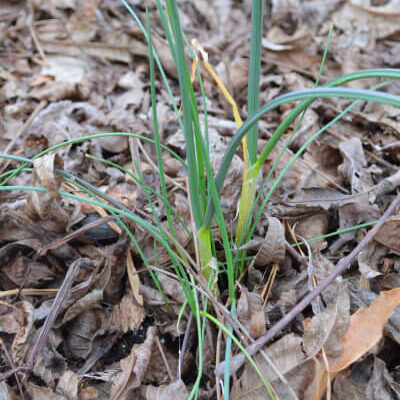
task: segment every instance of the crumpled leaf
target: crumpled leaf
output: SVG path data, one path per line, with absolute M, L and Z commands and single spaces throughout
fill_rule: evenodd
M 96 2 L 92 1 L 87 1 L 80 6 L 70 17 L 66 24 L 66 27 L 69 33 L 72 40 L 78 42 L 83 42 L 92 40 L 95 36 L 98 28 L 98 24 L 96 12 L 97 7 Z
M 393 380 L 388 371 L 383 361 L 376 357 L 369 357 L 359 363 L 354 364 L 351 374 L 342 373 L 337 376 L 333 384 L 333 394 L 332 399 L 337 400 L 350 398 L 356 400 L 377 400 L 390 399 L 400 396 L 400 385 Z M 360 369 L 364 369 L 363 374 L 361 373 Z
M 387 249 L 377 243 L 372 241 L 359 253 L 358 258 L 358 264 L 359 270 L 363 276 L 367 279 L 372 279 L 378 276 L 382 275 L 382 273 L 377 266 L 382 263 L 384 257 L 387 253 Z M 376 234 L 374 238 L 376 238 Z
M 313 317 L 305 326 L 303 338 L 303 349 L 307 357 L 312 357 L 317 355 L 323 346 L 328 355 L 337 353 L 338 349 L 337 341 L 340 339 L 341 334 L 347 327 L 349 323 L 350 313 L 350 304 L 346 286 L 341 284 L 337 293 L 335 301 L 330 301 L 327 308 Z
M 268 263 L 273 262 L 280 262 L 284 260 L 285 256 L 286 248 L 286 244 L 283 227 L 281 223 L 277 218 L 273 217 L 268 217 L 268 228 L 267 233 L 263 242 L 256 256 L 255 261 L 255 265 L 265 267 Z
M 301 348 L 302 339 L 298 336 L 293 334 L 288 334 L 270 346 L 263 349 L 277 369 L 284 375 L 295 369 L 298 366 L 303 364 L 305 360 L 305 356 Z M 250 365 L 246 363 L 244 371 L 240 378 L 233 383 L 231 398 L 234 400 L 244 399 L 242 400 L 260 400 L 266 398 L 266 390 L 258 375 Z M 258 366 L 264 377 L 275 389 L 278 382 L 278 377 L 271 367 L 261 355 L 257 354 L 254 358 Z M 280 398 L 293 399 L 294 397 L 285 390 L 285 398 L 279 390 L 278 393 Z
M 152 386 L 150 385 L 146 387 L 145 392 L 146 400 L 185 400 L 189 397 L 189 392 L 186 387 L 182 380 L 178 380 L 167 385 L 162 385 L 158 387 Z
M 131 399 L 130 395 L 131 391 L 139 387 L 146 372 L 150 359 L 157 329 L 153 326 L 148 328 L 145 342 L 139 345 L 135 345 L 132 349 L 130 355 L 120 361 L 121 370 L 122 370 L 121 374 L 113 381 L 111 389 L 110 397 L 113 398 L 120 394 L 119 400 L 124 400 Z
M 241 291 L 241 295 L 238 301 L 237 306 L 237 316 L 239 321 L 246 329 L 253 338 L 256 339 L 261 336 L 266 332 L 266 324 L 262 297 L 258 294 L 254 292 L 249 292 L 247 288 L 242 287 Z
M 31 192 L 26 204 L 24 210 L 27 215 L 31 220 L 36 221 L 43 227 L 53 232 L 65 232 L 69 226 L 75 224 L 74 218 L 80 217 L 79 212 L 80 210 L 79 203 L 75 203 L 75 211 L 66 210 L 61 200 L 61 197 L 58 192 L 61 186 L 63 179 L 61 175 L 54 170 L 63 168 L 63 162 L 60 156 L 55 153 L 50 153 L 34 160 L 34 168 L 32 173 L 33 185 L 46 188 L 47 192 Z
M 110 311 L 100 307 L 96 307 L 92 309 L 84 311 L 76 317 L 69 323 L 66 340 L 66 344 L 69 352 L 74 359 L 86 359 L 92 350 L 97 339 L 104 335 L 110 324 Z
M 369 189 L 373 184 L 370 174 L 366 168 L 367 164 L 361 141 L 357 136 L 352 138 L 341 142 L 340 141 L 339 148 L 344 158 L 344 163 L 338 168 L 347 178 L 351 186 L 352 194 L 357 194 L 362 193 Z
M 66 370 L 59 380 L 57 385 L 56 392 L 57 392 L 65 396 L 69 400 L 78 400 L 78 394 L 79 376 L 75 373 L 69 370 Z
M 28 382 L 26 386 L 27 387 L 27 391 L 33 400 L 69 400 L 64 396 L 54 392 L 54 391 L 49 388 L 41 386 L 39 386 L 31 382 Z
M 379 230 L 375 236 L 374 240 L 383 245 L 389 248 L 394 254 L 400 255 L 400 214 L 388 218 L 383 225 Z
M 80 314 L 89 310 L 93 308 L 100 303 L 103 299 L 103 290 L 95 289 L 90 292 L 76 301 L 76 302 L 69 307 L 63 317 L 61 324 L 62 325 L 73 319 Z
M 145 317 L 144 308 L 136 302 L 132 297 L 132 293 L 128 293 L 124 295 L 119 304 L 114 307 L 112 316 L 114 325 L 124 332 L 133 331 L 133 332 L 137 331 L 140 327 Z

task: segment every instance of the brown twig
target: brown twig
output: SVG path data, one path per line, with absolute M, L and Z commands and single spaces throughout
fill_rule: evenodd
M 164 351 L 160 342 L 158 335 L 156 335 L 155 340 L 157 346 L 162 358 L 166 369 L 171 383 L 175 380 L 170 368 L 169 364 Z
M 253 355 L 286 326 L 300 313 L 323 291 L 339 276 L 344 272 L 354 259 L 360 252 L 373 238 L 378 231 L 400 203 L 400 193 L 399 193 L 379 220 L 377 224 L 372 228 L 356 247 L 352 251 L 352 252 L 341 261 L 330 275 L 322 281 L 319 284 L 313 291 L 306 296 L 288 313 L 279 321 L 263 336 L 258 339 L 252 344 L 245 349 L 251 355 Z M 245 354 L 241 353 L 232 358 L 231 362 L 230 373 L 231 374 L 238 370 L 243 364 L 245 360 Z M 224 362 L 216 366 L 215 373 L 219 376 L 223 376 L 225 367 Z

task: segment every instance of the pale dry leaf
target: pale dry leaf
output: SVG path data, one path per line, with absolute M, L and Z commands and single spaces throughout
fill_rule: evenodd
M 302 339 L 294 334 L 290 334 L 285 336 L 270 346 L 263 349 L 277 369 L 285 376 L 292 370 L 296 370 L 298 376 L 303 375 L 298 373 L 296 368 L 300 366 L 304 366 L 305 356 L 301 348 Z M 257 373 L 254 371 L 253 367 L 246 363 L 244 371 L 240 378 L 234 381 L 232 388 L 231 397 L 234 400 L 264 400 L 267 396 L 267 392 Z M 265 379 L 276 389 L 279 381 L 277 374 L 273 370 L 270 365 L 259 353 L 253 357 Z M 280 398 L 289 399 L 296 399 L 286 386 L 286 389 L 282 387 L 278 392 Z
M 358 255 L 358 267 L 361 274 L 367 279 L 372 279 L 378 276 L 382 275 L 382 273 L 379 269 L 379 264 L 383 265 L 383 260 L 387 253 L 387 249 L 375 241 L 371 241 Z M 376 234 L 374 238 L 376 240 Z
M 98 24 L 96 12 L 97 6 L 94 1 L 87 1 L 73 13 L 67 21 L 66 26 L 72 40 L 77 42 L 81 42 L 90 41 L 95 38 L 98 28 Z
M 75 373 L 67 369 L 60 378 L 57 385 L 56 392 L 61 394 L 65 396 L 69 400 L 78 400 L 78 394 L 79 376 Z
M 237 304 L 237 316 L 239 321 L 246 329 L 255 340 L 266 332 L 266 324 L 262 297 L 258 294 L 254 292 L 249 292 L 247 288 L 242 287 L 241 294 Z
M 102 43 L 88 42 L 88 41 L 77 43 L 72 41 L 50 40 L 42 40 L 42 45 L 45 52 L 56 54 L 61 54 L 74 57 L 75 56 L 79 57 L 83 53 L 94 57 L 127 63 L 131 62 L 132 58 L 131 50 L 145 47 L 141 42 L 132 40 L 129 45 L 117 45 Z
M 139 275 L 137 273 L 133 260 L 132 256 L 130 251 L 127 251 L 126 266 L 127 264 L 127 272 L 132 292 L 137 302 L 140 306 L 143 306 L 143 296 L 139 293 L 140 283 Z
M 345 2 L 345 4 L 332 14 L 333 24 L 343 32 L 340 38 L 340 44 L 341 48 L 351 49 L 352 55 L 357 54 L 361 48 L 364 53 L 368 53 L 374 49 L 377 40 L 386 38 L 398 32 L 399 30 L 397 10 L 398 10 L 398 2 L 394 1 L 388 3 L 389 10 L 385 11 L 385 7 L 370 7 L 370 0 L 355 0 Z
M 41 386 L 35 385 L 34 383 L 28 382 L 26 385 L 27 391 L 31 397 L 32 400 L 70 400 L 65 397 L 65 396 L 55 393 L 49 388 Z
M 337 337 L 337 332 L 335 332 L 335 327 L 338 323 L 337 319 L 343 319 L 346 312 L 348 316 L 350 304 L 346 286 L 341 284 L 336 297 L 336 301 L 330 301 L 327 308 L 322 312 L 320 312 L 309 321 L 305 327 L 303 338 L 303 349 L 307 356 L 308 357 L 316 356 L 320 351 L 323 346 L 328 347 L 327 351 L 330 351 L 329 346 L 331 345 L 333 337 L 328 343 L 328 338 L 332 335 Z
M 128 293 L 123 296 L 123 297 L 118 305 L 114 307 L 113 314 L 113 318 L 116 322 L 116 323 L 123 332 L 133 331 L 137 331 L 140 327 L 145 317 L 144 308 L 138 304 L 133 299 L 132 295 Z
M 48 192 L 31 192 L 24 208 L 24 212 L 32 221 L 41 222 L 41 225 L 47 229 L 54 232 L 64 232 L 69 222 L 70 216 L 64 209 L 61 202 L 61 197 L 58 192 L 60 188 L 63 179 L 61 175 L 55 171 L 56 168 L 63 169 L 63 162 L 59 154 L 51 153 L 34 160 L 34 168 L 32 174 L 33 182 L 33 186 L 44 187 Z
M 103 290 L 99 289 L 95 289 L 79 299 L 73 304 L 68 308 L 62 320 L 61 325 L 62 325 L 75 318 L 82 313 L 87 311 L 91 309 L 100 304 L 103 299 Z
M 20 303 L 21 305 L 21 310 L 23 314 L 24 318 L 19 331 L 15 336 L 12 345 L 11 353 L 15 364 L 17 366 L 23 365 L 26 360 L 27 355 L 29 351 L 29 341 L 32 337 L 35 331 L 33 315 L 34 311 L 33 305 L 28 302 L 24 301 Z
M 375 300 L 371 304 L 367 309 L 361 309 L 351 316 L 349 328 L 341 339 L 341 344 L 343 348 L 342 354 L 329 362 L 331 372 L 335 373 L 344 369 L 370 350 L 382 337 L 383 328 L 393 311 L 400 303 L 400 287 L 386 292 L 381 292 L 380 296 Z
M 80 58 L 54 55 L 55 56 L 47 56 L 47 65 L 42 67 L 41 74 L 43 76 L 49 76 L 53 78 L 55 82 L 68 82 L 74 84 L 82 83 L 83 78 L 88 71 L 91 65 L 87 61 Z
M 152 386 L 150 385 L 146 387 L 145 392 L 146 400 L 186 400 L 189 396 L 189 392 L 182 380 L 178 380 L 167 385 L 162 385 L 158 387 Z
M 179 281 L 180 280 L 174 279 L 164 274 L 159 274 L 159 279 L 163 292 L 173 299 L 176 303 L 181 304 L 185 302 L 186 297 L 182 288 L 182 286 Z
M 364 192 L 373 186 L 373 181 L 366 167 L 367 163 L 360 138 L 354 137 L 340 142 L 339 147 L 344 159 L 343 164 L 339 167 L 339 171 L 343 173 L 347 178 L 351 186 L 352 194 L 358 194 Z

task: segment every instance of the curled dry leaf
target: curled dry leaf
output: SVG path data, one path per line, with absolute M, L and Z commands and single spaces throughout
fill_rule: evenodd
M 376 242 L 372 241 L 359 253 L 358 258 L 358 267 L 361 274 L 367 279 L 372 279 L 378 276 L 382 275 L 382 273 L 379 269 L 379 265 L 383 263 L 383 259 L 387 253 L 387 249 Z M 376 240 L 376 234 L 374 238 Z
M 399 398 L 400 394 L 400 385 L 393 380 L 386 367 L 383 361 L 376 357 L 372 356 L 367 358 L 361 362 L 356 364 L 350 374 L 343 372 L 337 376 L 333 384 L 334 399 L 340 399 L 367 400 L 378 400 Z
M 61 197 L 58 192 L 61 186 L 63 177 L 55 171 L 56 168 L 63 169 L 63 162 L 60 156 L 54 153 L 51 153 L 34 160 L 34 167 L 32 175 L 34 186 L 46 188 L 47 192 L 31 192 L 24 209 L 25 213 L 31 220 L 39 222 L 41 226 L 53 232 L 65 232 L 66 229 L 70 222 L 70 216 L 63 206 L 61 201 Z
M 273 262 L 280 262 L 284 260 L 285 256 L 286 248 L 286 244 L 283 227 L 281 223 L 277 218 L 273 217 L 268 217 L 268 228 L 267 233 L 263 242 L 256 256 L 255 261 L 255 265 L 265 267 L 268 263 Z
M 120 361 L 121 370 L 122 370 L 121 374 L 113 381 L 111 389 L 110 398 L 114 399 L 118 397 L 121 400 L 126 400 L 132 398 L 130 394 L 132 390 L 138 388 L 141 384 L 149 363 L 152 352 L 153 343 L 158 330 L 154 327 L 149 327 L 147 333 L 146 339 L 144 343 L 133 347 L 129 356 Z
M 241 295 L 238 302 L 237 307 L 237 316 L 242 325 L 243 325 L 253 338 L 256 339 L 261 336 L 266 332 L 266 324 L 262 297 L 258 294 L 253 292 L 249 292 L 247 288 L 243 287 L 241 291 Z
M 387 219 L 387 220 L 377 233 L 374 238 L 374 240 L 383 245 L 389 248 L 394 254 L 400 255 L 400 214 L 398 214 Z

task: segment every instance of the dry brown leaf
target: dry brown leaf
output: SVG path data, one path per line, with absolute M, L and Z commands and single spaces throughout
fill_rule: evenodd
M 79 376 L 75 373 L 69 370 L 66 370 L 59 380 L 57 385 L 56 392 L 57 392 L 65 396 L 69 400 L 78 400 L 78 394 Z
M 38 222 L 46 229 L 53 232 L 65 232 L 72 219 L 78 217 L 79 209 L 71 214 L 65 210 L 61 201 L 61 197 L 58 192 L 60 188 L 63 179 L 62 175 L 56 172 L 56 168 L 63 169 L 63 162 L 60 156 L 54 153 L 50 153 L 42 157 L 35 159 L 33 173 L 32 172 L 33 185 L 45 188 L 48 192 L 32 192 L 29 197 L 25 206 L 24 211 L 31 220 Z M 79 207 L 78 202 L 75 206 Z
M 43 40 L 42 43 L 43 47 L 46 52 L 71 56 L 81 56 L 82 52 L 93 57 L 97 57 L 128 63 L 131 61 L 131 49 L 133 48 L 136 50 L 144 47 L 142 43 L 138 41 L 132 42 L 132 46 L 116 45 L 111 45 L 106 43 L 82 42 L 78 43 L 71 41 Z
M 400 214 L 395 216 L 388 218 L 384 224 L 377 233 L 374 238 L 377 242 L 389 248 L 393 252 L 398 255 L 400 255 Z
M 62 325 L 75 318 L 82 313 L 87 311 L 91 309 L 100 304 L 103 299 L 103 290 L 95 289 L 90 292 L 76 301 L 76 302 L 69 307 L 66 312 L 61 323 Z
M 96 3 L 93 1 L 87 1 L 73 13 L 67 22 L 66 27 L 69 33 L 72 40 L 78 42 L 83 42 L 92 40 L 96 35 L 98 27 L 98 22 L 96 13 L 97 7 Z
M 62 395 L 58 394 L 54 392 L 49 388 L 41 386 L 35 385 L 34 383 L 28 382 L 27 381 L 26 388 L 27 386 L 27 391 L 31 397 L 32 400 L 69 400 L 69 399 Z
M 146 400 L 186 400 L 189 396 L 189 392 L 186 387 L 182 380 L 178 380 L 167 385 L 162 385 L 158 387 L 152 386 L 147 386 L 145 390 L 145 395 Z
M 286 244 L 283 227 L 281 223 L 277 218 L 273 217 L 268 217 L 268 228 L 267 233 L 257 254 L 255 260 L 255 265 L 265 267 L 268 263 L 275 262 L 280 262 L 284 260 L 286 251 Z
M 243 287 L 242 286 L 241 295 L 238 301 L 237 308 L 237 316 L 242 325 L 243 325 L 254 339 L 256 339 L 261 336 L 266 332 L 266 324 L 262 297 L 258 294 L 254 292 L 249 292 L 247 288 Z
M 129 393 L 133 390 L 139 387 L 146 372 L 150 359 L 157 329 L 153 326 L 148 328 L 146 339 L 144 343 L 133 347 L 129 356 L 120 361 L 121 370 L 122 370 L 121 374 L 113 380 L 111 389 L 110 398 L 115 398 L 118 394 L 120 400 L 126 400 L 132 398 Z
M 384 326 L 395 308 L 400 304 L 400 287 L 386 292 L 381 292 L 380 296 L 366 309 L 361 309 L 351 316 L 349 328 L 341 339 L 341 343 L 343 347 L 343 353 L 338 357 L 329 361 L 330 371 L 334 373 L 344 369 L 358 359 L 372 348 L 381 339 Z
M 23 365 L 26 360 L 27 355 L 29 351 L 29 342 L 32 338 L 33 335 L 36 330 L 34 326 L 34 320 L 33 315 L 34 309 L 32 304 L 24 301 L 19 304 L 21 304 L 21 308 L 24 318 L 19 331 L 15 336 L 12 345 L 12 350 L 11 352 L 16 366 Z
M 142 323 L 145 317 L 144 309 L 134 301 L 131 294 L 127 292 L 121 300 L 120 304 L 114 307 L 113 314 L 113 318 L 115 322 L 123 332 L 133 331 L 134 332 L 138 330 Z
M 267 355 L 278 370 L 285 376 L 292 371 L 295 371 L 298 378 L 296 385 L 303 387 L 303 377 L 309 373 L 308 366 L 304 365 L 305 357 L 301 347 L 301 338 L 293 334 L 288 334 L 264 350 Z M 246 363 L 244 371 L 240 378 L 234 381 L 231 394 L 232 400 L 263 400 L 267 398 L 267 392 L 258 375 L 250 365 Z M 297 398 L 285 383 L 281 385 L 277 376 L 267 361 L 258 353 L 254 358 L 258 366 L 264 377 L 277 391 L 279 398 L 284 399 L 293 400 Z M 298 367 L 304 369 L 299 373 Z M 290 387 L 292 382 L 289 382 Z

